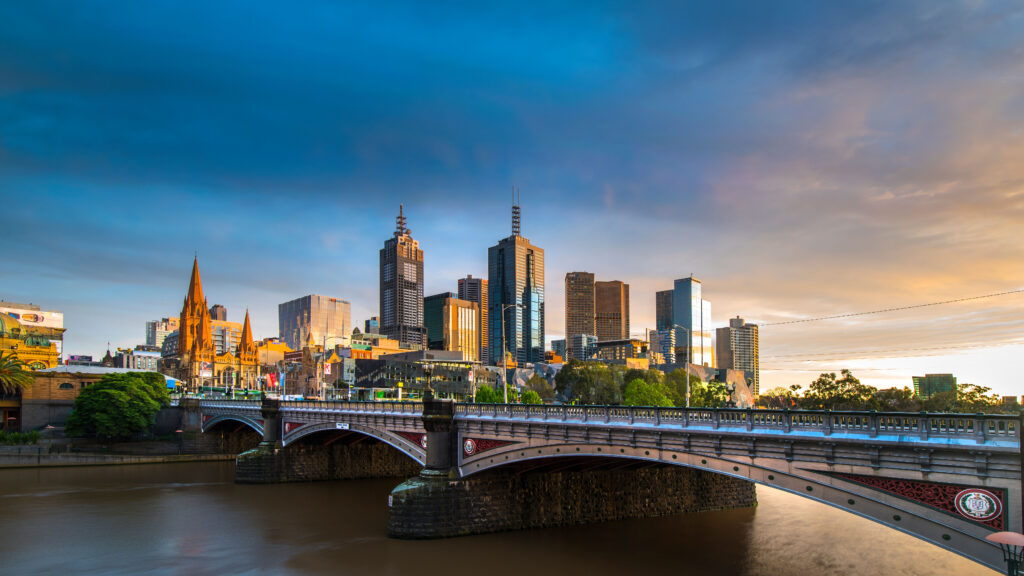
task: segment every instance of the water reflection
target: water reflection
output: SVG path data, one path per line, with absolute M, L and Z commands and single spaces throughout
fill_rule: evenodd
M 997 574 L 963 558 L 851 514 L 772 489 L 759 487 L 760 506 L 754 509 L 486 535 L 437 541 L 398 541 L 385 538 L 387 495 L 399 480 L 339 482 L 264 486 L 234 485 L 232 463 L 186 464 L 0 471 L 0 502 L 2 506 L 0 550 L 5 574 L 97 574 L 220 575 L 229 574 L 450 575 L 453 571 L 491 576 L 561 574 L 615 575 L 645 573 L 719 574 L 724 575 L 916 574 L 961 576 Z

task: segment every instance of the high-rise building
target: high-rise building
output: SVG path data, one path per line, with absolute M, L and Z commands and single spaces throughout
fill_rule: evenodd
M 154 346 L 161 347 L 167 336 L 179 329 L 179 321 L 178 317 L 172 317 L 159 320 L 146 322 L 146 333 L 145 342 L 147 346 Z
M 742 318 L 738 317 L 729 320 L 729 326 L 716 329 L 718 369 L 727 369 L 743 370 L 751 391 L 755 396 L 759 394 L 759 349 L 758 326 L 754 324 L 747 324 Z
M 510 352 L 516 362 L 543 362 L 545 349 L 545 299 L 544 250 L 534 245 L 526 238 L 520 235 L 520 208 L 517 201 L 512 210 L 512 234 L 488 250 L 489 291 L 488 304 L 490 351 L 490 363 L 501 364 L 504 351 Z M 502 352 L 502 338 L 504 334 L 505 346 Z
M 629 285 L 615 279 L 614 281 L 598 281 L 594 283 L 595 303 L 595 317 L 594 324 L 598 341 L 605 341 L 629 339 L 630 320 L 629 315 Z
M 595 335 L 587 334 L 577 334 L 572 337 L 571 340 L 567 340 L 566 348 L 572 350 L 571 358 L 582 361 L 588 361 L 596 358 L 596 347 L 598 340 Z
M 458 280 L 458 298 L 464 300 L 476 303 L 479 309 L 479 324 L 477 332 L 479 341 L 479 360 L 485 364 L 490 363 L 488 332 L 489 325 L 488 318 L 488 281 L 481 278 L 473 278 L 471 274 Z
M 351 334 L 351 307 L 348 301 L 320 295 L 308 295 L 279 305 L 279 338 L 294 350 L 300 350 L 312 334 L 313 341 L 318 345 L 330 348 L 339 345 L 343 346 L 348 345 Z
M 562 357 L 566 361 L 568 360 L 567 351 L 567 343 L 566 339 L 555 339 L 557 340 L 552 340 L 551 345 L 553 353 L 557 355 Z
M 216 321 L 227 321 L 227 311 L 225 306 L 219 304 L 215 304 L 210 308 L 210 312 L 211 320 Z
M 674 322 L 673 309 L 674 290 L 665 290 L 656 292 L 656 330 L 663 330 L 671 328 Z
M 411 231 L 407 228 L 402 205 L 396 221 L 396 230 L 393 236 L 385 242 L 384 248 L 380 250 L 380 333 L 405 344 L 425 345 L 425 331 L 423 325 L 423 252 L 419 247 L 419 243 L 410 236 Z
M 479 357 L 479 341 L 477 329 L 479 322 L 479 308 L 476 303 L 456 298 L 454 294 L 449 292 L 425 297 L 424 302 L 424 322 L 427 333 L 427 345 L 430 349 L 462 352 L 462 361 L 477 361 Z
M 924 376 L 913 376 L 914 394 L 923 399 L 929 399 L 934 395 L 941 392 L 955 391 L 957 388 L 957 378 L 951 374 L 927 374 Z
M 669 328 L 649 332 L 650 346 L 650 350 L 660 355 L 665 364 L 676 364 L 676 330 Z
M 380 325 L 379 316 L 372 316 L 364 322 L 364 333 L 370 333 L 375 334 L 379 333 Z
M 681 326 L 686 330 L 677 329 L 677 362 L 681 357 L 694 364 L 715 367 L 712 341 L 711 304 L 702 298 L 702 282 L 692 276 L 676 280 L 674 284 L 673 297 L 673 324 Z
M 566 354 L 572 358 L 579 358 L 583 353 L 576 354 L 572 347 L 573 337 L 584 334 L 595 335 L 595 274 L 587 272 L 568 272 L 565 277 L 565 285 L 566 303 L 565 308 Z

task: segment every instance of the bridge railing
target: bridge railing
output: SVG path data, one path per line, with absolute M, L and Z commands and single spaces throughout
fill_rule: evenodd
M 991 440 L 1020 440 L 1018 416 L 999 414 L 894 413 L 884 412 L 785 410 L 605 406 L 494 404 L 461 403 L 456 406 L 456 414 L 461 417 L 516 420 L 569 421 L 573 422 L 688 427 L 743 429 L 750 431 L 816 434 L 827 436 L 842 434 L 872 437 L 910 435 L 924 439 L 935 438 L 971 440 L 981 443 Z
M 398 402 L 377 402 L 331 401 L 304 400 L 302 401 L 281 401 L 281 408 L 298 411 L 319 412 L 343 411 L 373 413 L 414 414 L 421 414 L 423 410 L 423 403 L 418 401 Z

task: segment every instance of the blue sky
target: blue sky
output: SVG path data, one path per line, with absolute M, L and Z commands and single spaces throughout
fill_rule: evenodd
M 486 274 L 486 248 L 508 233 L 511 187 L 521 188 L 525 235 L 547 250 L 548 337 L 562 334 L 565 272 L 582 269 L 631 283 L 633 332 L 653 327 L 654 292 L 691 273 L 703 280 L 716 324 L 736 315 L 764 323 L 923 303 L 1024 288 L 1024 7 L 1005 2 L 651 3 L 442 4 L 309 2 L 289 9 L 269 3 L 83 2 L 0 3 L 0 197 L 4 204 L 2 298 L 65 311 L 67 353 L 93 353 L 142 341 L 144 321 L 178 313 L 193 255 L 198 250 L 206 295 L 239 321 L 248 306 L 257 336 L 276 335 L 277 303 L 313 292 L 349 299 L 356 324 L 377 311 L 377 251 L 390 234 L 398 203 L 405 203 L 410 227 L 426 252 L 426 292 L 453 290 L 458 276 Z M 948 372 L 1008 394 L 1021 392 L 1012 360 L 1024 352 L 1024 294 L 891 314 L 762 328 L 762 381 L 769 386 L 809 382 L 817 372 L 850 367 L 872 385 L 907 385 L 911 374 Z

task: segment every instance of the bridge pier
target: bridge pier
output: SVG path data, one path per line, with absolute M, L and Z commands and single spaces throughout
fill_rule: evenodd
M 423 421 L 427 432 L 427 465 L 419 474 L 395 488 L 389 497 L 388 533 L 391 537 L 407 539 L 431 539 L 501 531 L 598 522 L 631 518 L 643 518 L 756 506 L 755 484 L 745 480 L 673 465 L 608 458 L 557 460 L 492 470 L 462 479 L 456 467 L 459 435 L 452 402 L 424 399 Z

